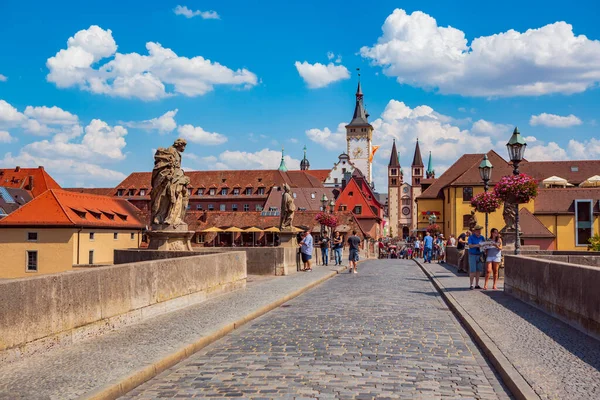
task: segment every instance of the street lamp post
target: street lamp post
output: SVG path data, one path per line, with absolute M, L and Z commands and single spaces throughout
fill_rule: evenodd
M 323 213 L 327 213 L 327 208 L 328 202 L 329 200 L 325 194 L 323 194 L 321 200 L 322 208 L 321 208 Z M 321 237 L 322 237 L 325 230 L 325 227 L 322 223 L 321 225 Z
M 489 188 L 488 184 L 491 179 L 492 171 L 493 167 L 486 154 L 483 159 L 479 167 L 480 176 L 484 184 L 484 192 L 488 192 Z M 488 235 L 488 214 L 486 211 L 485 216 L 485 237 L 487 241 Z
M 513 165 L 513 175 L 519 175 L 519 163 L 523 160 L 525 149 L 527 145 L 525 140 L 521 135 L 517 127 L 516 126 L 507 146 L 509 157 Z M 519 208 L 518 203 L 515 202 L 514 206 L 515 210 L 515 247 L 514 254 L 516 255 L 520 254 L 520 240 L 519 217 Z

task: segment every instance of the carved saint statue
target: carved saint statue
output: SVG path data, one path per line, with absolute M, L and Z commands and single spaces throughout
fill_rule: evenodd
M 285 184 L 284 183 L 283 188 L 284 192 L 282 196 L 281 210 L 280 217 L 280 231 L 291 230 L 293 221 L 294 215 L 296 208 L 292 194 L 289 185 Z
M 503 218 L 506 226 L 506 230 L 515 231 L 516 216 L 517 204 L 512 203 L 504 202 L 503 211 Z M 519 228 L 520 231 L 520 225 Z
M 475 212 L 473 209 L 469 218 L 468 224 L 470 232 L 471 231 L 473 231 L 475 227 L 476 226 L 478 225 L 476 217 Z
M 185 176 L 181 167 L 181 153 L 183 153 L 187 144 L 184 139 L 177 139 L 171 147 L 167 148 L 159 148 L 154 155 L 155 162 L 152 174 L 151 207 L 151 220 L 153 225 L 166 225 L 174 227 L 185 224 L 184 219 L 189 199 L 188 186 L 190 182 L 189 178 Z

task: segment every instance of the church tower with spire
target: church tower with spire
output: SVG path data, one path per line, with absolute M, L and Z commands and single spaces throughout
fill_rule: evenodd
M 282 172 L 287 172 L 288 170 L 288 169 L 285 163 L 284 156 L 284 149 L 282 146 L 282 154 L 279 168 L 277 169 Z
M 304 148 L 304 156 L 300 163 L 300 169 L 304 171 L 305 171 L 309 170 L 310 166 L 310 164 L 306 156 L 306 153 L 307 149 L 305 145 Z
M 356 95 L 356 100 L 354 113 L 351 122 L 346 126 L 347 154 L 349 155 L 351 163 L 361 171 L 366 178 L 369 184 L 372 184 L 372 153 L 373 149 L 372 145 L 373 127 L 368 121 L 369 115 L 365 108 L 364 104 L 359 72 L 358 77 L 359 77 Z
M 435 179 L 435 170 L 433 169 L 432 162 L 432 154 L 430 150 L 429 154 L 428 165 L 426 173 L 426 178 L 429 179 Z
M 422 192 L 421 181 L 424 175 L 424 165 L 422 159 L 418 138 L 417 139 L 413 160 L 411 165 L 412 179 L 411 197 L 412 217 L 412 228 L 413 230 L 417 229 L 418 218 L 417 211 L 416 203 L 415 201 L 417 197 L 421 195 Z
M 400 188 L 403 182 L 403 178 L 395 141 L 394 138 L 390 159 L 388 166 L 388 215 L 389 225 L 388 234 L 394 237 L 399 236 L 400 208 L 400 195 L 401 190 Z

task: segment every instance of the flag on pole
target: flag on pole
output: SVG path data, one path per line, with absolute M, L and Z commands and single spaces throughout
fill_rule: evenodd
M 372 163 L 373 159 L 374 156 L 377 151 L 380 147 L 380 146 L 373 145 L 371 153 L 369 157 L 369 162 Z

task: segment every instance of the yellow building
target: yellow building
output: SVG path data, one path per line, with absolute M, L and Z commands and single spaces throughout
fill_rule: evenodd
M 545 250 L 586 250 L 588 238 L 600 231 L 600 187 L 586 187 L 585 181 L 600 172 L 600 159 L 587 161 L 533 162 L 523 161 L 520 165 L 519 171 L 531 176 L 541 183 L 538 197 L 527 204 L 520 205 L 522 245 L 536 245 Z M 417 198 L 418 228 L 423 231 L 429 224 L 429 215 L 436 214 L 436 221 L 447 238 L 451 233 L 456 236 L 468 229 L 468 223 L 473 209 L 470 204 L 471 198 L 485 190 L 479 174 L 479 166 L 485 154 L 465 154 L 437 179 Z M 500 177 L 512 174 L 512 166 L 493 150 L 486 154 L 493 166 L 492 179 L 489 184 L 491 190 Z M 501 209 L 489 215 L 488 229 L 495 228 L 500 230 L 505 227 Z M 547 185 L 542 182 L 550 177 L 563 179 L 564 185 Z M 478 223 L 484 226 L 485 214 L 475 213 Z
M 139 248 L 143 226 L 136 208 L 124 199 L 51 189 L 45 192 L 0 221 L 0 278 L 14 278 L 34 276 L 71 270 L 75 266 L 95 264 L 105 265 L 113 263 L 114 249 Z

